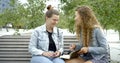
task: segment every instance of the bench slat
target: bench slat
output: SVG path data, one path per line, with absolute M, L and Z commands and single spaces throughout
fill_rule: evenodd
M 28 62 L 29 63 L 30 59 L 31 59 L 31 55 L 28 51 L 28 46 L 30 38 L 30 36 L 4 36 L 0 37 L 0 63 L 11 63 L 9 62 L 14 63 L 27 63 Z M 64 36 L 64 50 L 69 50 L 69 46 L 70 44 L 75 43 L 75 44 L 79 42 L 78 41 L 75 36 Z

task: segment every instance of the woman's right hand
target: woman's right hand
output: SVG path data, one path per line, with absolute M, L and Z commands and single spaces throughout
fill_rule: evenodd
M 75 44 L 71 44 L 69 48 L 71 51 L 74 51 L 76 46 Z
M 48 57 L 54 57 L 54 52 L 43 52 L 43 54 L 41 55 Z

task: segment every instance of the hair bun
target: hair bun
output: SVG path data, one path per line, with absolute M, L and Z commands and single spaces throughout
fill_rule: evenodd
M 48 5 L 47 8 L 47 10 L 50 10 L 54 8 L 50 5 Z

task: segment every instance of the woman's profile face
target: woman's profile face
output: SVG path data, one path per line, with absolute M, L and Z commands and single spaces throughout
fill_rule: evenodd
M 79 11 L 75 11 L 75 23 L 79 25 L 81 22 L 81 18 L 78 12 Z

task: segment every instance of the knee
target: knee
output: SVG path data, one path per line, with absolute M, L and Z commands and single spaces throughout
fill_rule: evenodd
M 65 63 L 65 61 L 63 59 L 59 58 L 55 58 L 53 61 L 53 63 Z
M 32 58 L 30 62 L 31 63 L 54 63 L 47 58 L 48 57 L 40 56 L 36 56 L 32 57 Z
M 32 58 L 30 62 L 31 63 L 41 63 L 40 58 L 38 61 L 38 58 Z
M 73 58 L 75 59 L 71 59 L 64 61 L 67 63 L 84 63 L 84 60 L 83 60 L 79 58 Z
M 87 62 L 83 62 L 86 63 L 92 63 L 92 61 L 85 61 Z

